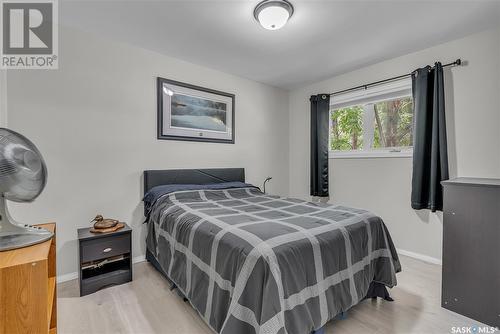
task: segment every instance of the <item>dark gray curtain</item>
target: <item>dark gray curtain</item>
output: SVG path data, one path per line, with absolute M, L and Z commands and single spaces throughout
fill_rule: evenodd
M 414 130 L 413 153 L 413 169 L 412 182 L 411 205 L 413 209 L 429 209 L 434 212 L 443 208 L 443 195 L 441 181 L 449 179 L 448 170 L 447 146 L 445 116 L 444 87 L 443 68 L 439 61 L 433 68 L 429 66 L 416 70 L 412 75 L 412 83 L 414 107 Z
M 310 171 L 310 193 L 312 196 L 327 197 L 329 196 L 328 178 L 328 155 L 329 151 L 328 147 L 329 129 L 329 110 L 330 94 L 319 94 L 311 96 L 310 100 L 311 106 L 311 148 Z

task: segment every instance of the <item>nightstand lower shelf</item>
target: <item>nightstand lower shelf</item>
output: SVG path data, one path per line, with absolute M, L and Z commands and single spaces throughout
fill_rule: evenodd
M 130 270 L 117 270 L 111 272 L 99 275 L 86 279 L 82 279 L 82 296 L 95 292 L 103 288 L 113 285 L 117 285 L 125 283 L 131 281 L 132 279 Z

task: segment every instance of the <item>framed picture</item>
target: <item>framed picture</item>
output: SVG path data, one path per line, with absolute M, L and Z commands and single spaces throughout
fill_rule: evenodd
M 157 139 L 228 143 L 234 144 L 234 131 L 235 95 L 162 78 L 158 77 L 157 82 L 158 111 L 157 120 Z

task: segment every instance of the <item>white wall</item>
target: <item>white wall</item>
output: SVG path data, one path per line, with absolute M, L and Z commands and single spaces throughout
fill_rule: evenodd
M 460 57 L 467 62 L 466 66 L 447 70 L 445 79 L 447 100 L 446 104 L 448 139 L 451 176 L 500 177 L 500 29 L 477 34 L 401 57 L 386 61 L 291 91 L 289 96 L 290 114 L 290 196 L 309 198 L 309 95 L 331 92 L 409 72 L 438 60 L 445 63 Z M 442 217 L 425 210 L 415 211 L 410 208 L 411 176 L 411 158 L 374 158 L 368 159 L 330 159 L 330 195 L 333 202 L 366 208 L 378 214 L 385 220 L 398 248 L 417 253 L 437 259 L 441 259 Z
M 5 127 L 7 124 L 7 71 L 5 70 L 0 70 L 0 127 Z
M 128 222 L 134 228 L 133 256 L 144 254 L 144 238 L 141 178 L 143 169 L 154 169 L 217 167 L 246 167 L 247 181 L 260 185 L 266 176 L 274 177 L 268 188 L 273 193 L 288 194 L 288 95 L 285 91 L 127 45 L 117 43 L 88 34 L 62 28 L 60 32 L 60 55 L 59 70 L 10 71 L 8 78 L 8 126 L 24 134 L 35 143 L 43 154 L 48 166 L 49 177 L 46 189 L 33 204 L 11 204 L 13 217 L 24 223 L 57 222 L 58 262 L 58 274 L 65 274 L 77 271 L 76 228 L 90 226 L 89 221 L 98 213 Z M 163 77 L 236 94 L 236 141 L 235 145 L 156 140 L 156 76 Z

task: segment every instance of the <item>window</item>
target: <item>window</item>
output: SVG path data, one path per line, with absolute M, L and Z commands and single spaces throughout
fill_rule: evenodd
M 330 156 L 334 158 L 369 157 L 392 157 L 411 156 L 412 152 L 413 130 L 413 103 L 411 95 L 411 83 L 408 79 L 360 91 L 356 91 L 333 97 L 330 103 Z

